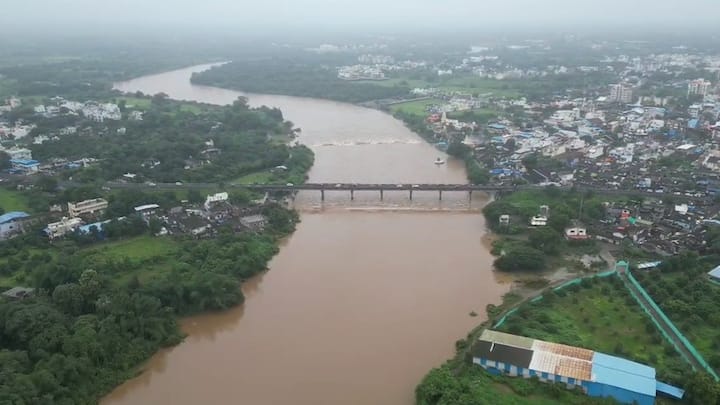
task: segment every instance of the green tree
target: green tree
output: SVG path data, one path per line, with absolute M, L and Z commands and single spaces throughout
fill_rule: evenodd
M 562 242 L 562 237 L 556 230 L 548 227 L 539 227 L 530 231 L 528 238 L 529 244 L 534 248 L 546 254 L 553 255 L 559 253 Z

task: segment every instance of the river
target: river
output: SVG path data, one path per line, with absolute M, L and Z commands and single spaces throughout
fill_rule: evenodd
M 244 284 L 246 303 L 228 311 L 183 319 L 181 325 L 188 336 L 182 344 L 156 354 L 145 366 L 143 373 L 114 390 L 102 401 L 102 405 L 289 404 L 413 404 L 415 387 L 426 372 L 454 354 L 454 343 L 483 320 L 487 303 L 499 303 L 511 280 L 494 272 L 481 208 L 488 199 L 478 192 L 470 202 L 466 193 L 444 193 L 442 202 L 434 192 L 416 192 L 411 203 L 407 191 L 387 192 L 381 203 L 377 192 L 356 193 L 355 201 L 349 201 L 349 192 L 329 192 L 322 204 L 318 193 L 302 192 L 295 203 L 302 216 L 296 231 L 282 243 L 279 254 L 269 263 L 269 271 Z M 171 98 L 217 104 L 227 104 L 242 95 L 253 105 L 280 107 L 285 117 L 302 129 L 299 141 L 313 148 L 317 159 L 309 174 L 310 182 L 405 183 L 465 183 L 464 164 L 450 159 L 446 165 L 433 165 L 436 156 L 446 157 L 386 113 L 349 104 L 323 100 L 283 96 L 251 94 L 190 84 L 190 73 L 208 68 L 204 65 L 116 83 L 119 90 L 149 94 L 167 93 Z M 471 318 L 471 310 L 481 315 Z

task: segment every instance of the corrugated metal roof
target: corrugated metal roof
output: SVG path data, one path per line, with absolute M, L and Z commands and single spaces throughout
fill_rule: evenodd
M 601 353 L 595 352 L 592 365 L 592 381 L 599 383 L 616 387 L 654 397 L 656 392 L 655 369 L 632 361 Z
M 657 381 L 656 384 L 656 391 L 660 392 L 669 396 L 673 398 L 680 399 L 684 396 L 685 391 L 677 387 Z
M 715 268 L 708 272 L 708 276 L 709 275 L 714 278 L 719 279 L 720 279 L 720 266 L 715 267 Z
M 534 354 L 529 368 L 539 371 L 578 379 L 586 381 L 591 381 L 591 369 L 592 365 L 591 360 L 593 352 L 588 350 L 544 341 L 535 340 L 533 347 Z
M 530 338 L 522 336 L 514 335 L 492 330 L 485 329 L 480 337 L 480 340 L 505 344 L 510 346 L 528 349 L 532 349 L 535 341 L 535 339 Z
M 30 215 L 24 212 L 16 211 L 12 211 L 14 212 L 9 212 L 2 215 L 0 215 L 0 224 L 12 221 L 18 219 L 30 217 L 28 216 Z

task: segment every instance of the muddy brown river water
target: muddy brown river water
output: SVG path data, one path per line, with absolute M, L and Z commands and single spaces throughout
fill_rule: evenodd
M 512 281 L 493 271 L 486 227 L 480 211 L 488 197 L 476 192 L 470 202 L 466 193 L 444 193 L 442 202 L 434 192 L 416 192 L 411 202 L 406 192 L 386 192 L 383 202 L 375 192 L 358 192 L 352 203 L 347 192 L 326 192 L 326 201 L 321 204 L 319 193 L 303 192 L 295 200 L 302 219 L 295 233 L 283 241 L 279 254 L 269 263 L 269 271 L 244 284 L 246 303 L 229 311 L 186 318 L 180 323 L 188 336 L 182 344 L 156 354 L 145 366 L 142 374 L 122 385 L 102 400 L 102 405 L 291 404 L 413 404 L 414 389 L 425 373 L 453 355 L 454 342 L 483 320 L 486 304 L 499 302 Z M 311 147 L 317 156 L 310 174 L 310 182 L 403 183 L 460 183 L 466 181 L 463 163 L 450 159 L 446 165 L 434 165 L 436 157 L 446 157 L 387 113 L 348 104 L 308 98 L 252 94 L 190 84 L 190 74 L 208 68 L 203 65 L 117 83 L 118 90 L 151 94 L 165 92 L 172 98 L 218 104 L 230 103 L 239 96 L 247 96 L 250 104 L 280 107 L 285 117 L 302 129 L 299 141 Z M 468 316 L 474 310 L 481 316 Z

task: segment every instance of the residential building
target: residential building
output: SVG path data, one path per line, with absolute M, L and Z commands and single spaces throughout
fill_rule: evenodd
M 565 229 L 565 235 L 566 239 L 571 240 L 585 240 L 589 238 L 589 236 L 587 233 L 587 228 L 578 226 L 574 226 Z
M 208 195 L 204 204 L 205 209 L 209 209 L 211 205 L 215 203 L 224 202 L 228 200 L 229 196 L 227 192 L 221 192 L 213 195 Z
M 531 218 L 530 225 L 533 226 L 546 226 L 548 221 L 547 217 L 541 216 L 538 215 Z
M 97 199 L 92 199 L 74 203 L 68 203 L 68 214 L 72 217 L 78 217 L 84 215 L 92 215 L 100 213 L 108 207 L 108 203 L 105 199 L 101 198 L 95 198 Z
M 9 155 L 11 159 L 22 160 L 32 160 L 32 153 L 30 149 L 13 147 L 13 148 L 2 150 Z
M 158 204 L 146 204 L 140 206 L 134 207 L 134 211 L 144 216 L 154 215 L 160 207 Z
M 497 375 L 502 374 L 527 378 L 536 377 L 539 381 L 560 384 L 581 390 L 589 396 L 596 397 L 611 398 L 623 404 L 654 405 L 657 392 L 678 400 L 684 396 L 684 390 L 656 380 L 656 373 L 654 368 L 632 361 L 582 348 L 569 346 L 486 329 L 472 348 L 472 362 Z
M 55 239 L 63 236 L 73 231 L 82 225 L 82 220 L 79 218 L 69 218 L 63 217 L 60 221 L 53 223 L 49 223 L 44 230 L 45 234 L 51 239 Z
M 688 88 L 687 92 L 688 96 L 692 95 L 696 95 L 705 96 L 707 93 L 712 83 L 704 79 L 697 79 L 689 82 L 688 84 Z
M 23 232 L 24 228 L 23 226 L 29 216 L 26 212 L 14 211 L 0 215 L 0 240 L 5 240 Z
M 251 215 L 240 218 L 240 221 L 242 225 L 254 231 L 259 231 L 263 230 L 267 222 L 267 218 L 262 215 Z
M 618 103 L 631 103 L 633 98 L 633 93 L 632 88 L 621 83 L 619 84 L 611 85 L 610 90 L 610 95 L 607 101 Z

